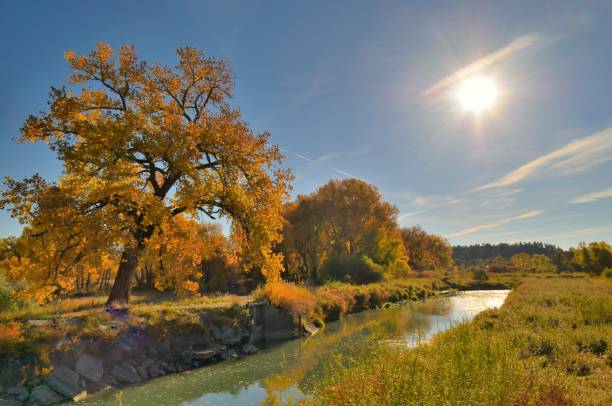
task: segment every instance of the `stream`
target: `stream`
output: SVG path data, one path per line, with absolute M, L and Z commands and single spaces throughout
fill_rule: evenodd
M 127 405 L 131 406 L 176 405 L 258 405 L 265 400 L 282 399 L 298 399 L 311 391 L 335 355 L 346 353 L 382 342 L 387 342 L 391 345 L 413 346 L 459 323 L 473 319 L 481 311 L 502 305 L 509 291 L 505 290 L 490 291 L 468 291 L 449 296 L 438 297 L 421 302 L 393 306 L 387 309 L 373 310 L 346 316 L 342 320 L 329 323 L 315 335 L 306 339 L 292 340 L 261 347 L 259 353 L 239 359 L 227 361 L 182 373 L 170 375 L 117 391 L 92 396 L 78 403 L 82 405 Z

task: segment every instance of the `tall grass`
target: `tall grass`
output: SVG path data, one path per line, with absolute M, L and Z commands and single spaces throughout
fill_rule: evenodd
M 567 279 L 550 278 L 546 279 L 529 279 L 512 292 L 502 308 L 485 311 L 470 323 L 461 325 L 434 338 L 432 342 L 410 350 L 382 345 L 366 354 L 353 355 L 350 363 L 341 362 L 327 374 L 311 399 L 314 404 L 347 405 L 544 405 L 612 404 L 612 354 L 611 350 L 612 324 L 612 283 L 600 278 Z

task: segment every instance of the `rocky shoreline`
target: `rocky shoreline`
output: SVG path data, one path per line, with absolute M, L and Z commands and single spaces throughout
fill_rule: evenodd
M 53 350 L 49 355 L 53 371 L 45 377 L 42 370 L 33 363 L 18 359 L 1 361 L 8 368 L 31 370 L 27 377 L 21 377 L 19 383 L 0 392 L 0 405 L 49 405 L 70 401 L 78 401 L 92 394 L 137 384 L 169 374 L 181 372 L 222 361 L 249 355 L 258 352 L 257 343 L 262 341 L 261 329 L 247 311 L 243 313 L 244 317 L 231 321 L 207 320 L 206 331 L 175 333 L 163 335 L 153 334 L 144 327 L 126 321 L 117 320 L 113 327 L 119 331 L 113 339 L 66 337 L 53 345 Z M 291 336 L 284 339 L 310 334 L 295 324 L 286 326 L 286 317 L 281 320 Z

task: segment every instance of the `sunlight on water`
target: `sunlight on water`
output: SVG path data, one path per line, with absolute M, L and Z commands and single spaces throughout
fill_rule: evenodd
M 341 321 L 327 324 L 324 329 L 310 339 L 289 341 L 263 349 L 255 355 L 161 378 L 116 392 L 93 396 L 80 403 L 86 405 L 128 405 L 132 406 L 173 405 L 256 405 L 267 399 L 298 398 L 309 392 L 322 374 L 325 365 L 333 359 L 335 354 L 345 354 L 357 348 L 382 342 L 394 345 L 411 346 L 429 339 L 434 335 L 462 322 L 470 320 L 481 311 L 502 305 L 509 291 L 499 290 L 495 291 L 476 291 L 462 292 L 453 296 L 437 298 L 421 303 L 414 303 L 383 310 L 368 311 L 348 316 Z

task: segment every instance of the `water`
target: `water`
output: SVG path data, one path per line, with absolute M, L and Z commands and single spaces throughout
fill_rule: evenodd
M 383 341 L 391 345 L 412 346 L 458 323 L 469 320 L 485 309 L 501 306 L 509 291 L 500 290 L 496 291 L 476 291 L 462 292 L 453 296 L 436 298 L 420 303 L 393 307 L 388 309 L 368 311 L 348 316 L 341 321 L 330 323 L 316 335 L 304 340 L 294 340 L 264 348 L 257 354 L 178 374 L 171 375 L 118 391 L 93 396 L 80 403 L 86 405 L 127 405 L 131 406 L 194 405 L 257 405 L 265 400 L 289 398 L 296 399 L 310 392 L 328 365 L 334 362 L 336 354 L 347 354 L 359 348 Z

